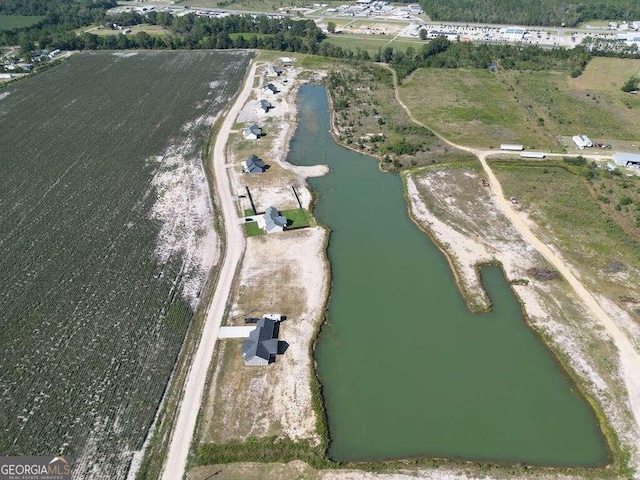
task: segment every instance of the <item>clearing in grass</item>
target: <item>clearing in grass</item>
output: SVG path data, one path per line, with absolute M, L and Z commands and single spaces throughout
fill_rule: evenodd
M 455 143 L 488 148 L 499 148 L 501 143 L 517 143 L 529 148 L 548 150 L 554 147 L 555 142 L 541 126 L 533 125 L 526 112 L 517 105 L 515 90 L 511 90 L 501 77 L 488 70 L 468 69 L 419 69 L 402 83 L 399 89 L 401 98 L 417 119 L 448 138 Z
M 34 16 L 12 15 L 0 15 L 0 31 L 11 30 L 15 28 L 22 28 L 30 26 L 35 24 L 45 19 L 45 16 Z
M 543 71 L 530 72 L 506 70 L 495 73 L 488 70 L 419 69 L 400 86 L 400 96 L 417 118 L 456 143 L 486 148 L 499 148 L 500 143 L 519 143 L 530 149 L 561 152 L 564 147 L 557 139 L 562 136 L 569 137 L 579 133 L 604 141 L 637 139 L 640 128 L 640 100 L 633 95 L 623 93 L 620 89 L 630 73 L 640 68 L 640 60 L 595 59 L 582 76 L 574 80 L 567 73 Z M 608 71 L 616 67 L 622 72 L 606 79 L 600 71 Z

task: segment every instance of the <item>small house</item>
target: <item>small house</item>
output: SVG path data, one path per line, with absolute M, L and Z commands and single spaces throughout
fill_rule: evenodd
M 258 226 L 264 230 L 268 233 L 282 232 L 287 225 L 287 221 L 286 217 L 281 215 L 275 207 L 271 206 L 265 210 L 265 213 L 257 218 Z
M 264 162 L 253 153 L 244 163 L 244 169 L 246 173 L 255 174 L 262 173 L 266 170 L 266 166 Z
M 271 95 L 275 94 L 279 92 L 276 86 L 272 83 L 269 83 L 263 87 L 263 93 L 267 95 Z
M 277 66 L 272 64 L 268 67 L 267 74 L 270 76 L 272 76 L 279 77 L 283 72 L 284 71 Z
M 256 109 L 257 113 L 262 114 L 266 114 L 273 106 L 271 103 L 264 99 L 262 99 L 257 102 Z
M 256 323 L 256 328 L 250 332 L 249 337 L 243 341 L 242 352 L 243 358 L 245 365 L 253 366 L 266 365 L 273 361 L 278 351 L 278 343 L 276 327 L 277 321 L 266 318 L 261 318 Z
M 255 124 L 254 124 L 242 130 L 242 133 L 245 139 L 248 139 L 253 140 L 258 139 L 261 135 L 261 129 Z

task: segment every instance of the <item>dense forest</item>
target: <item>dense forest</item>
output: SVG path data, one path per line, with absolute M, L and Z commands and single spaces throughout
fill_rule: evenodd
M 452 21 L 530 25 L 566 26 L 572 27 L 583 21 L 600 19 L 605 20 L 629 21 L 640 20 L 640 2 L 636 0 L 571 0 L 565 1 L 555 0 L 419 0 L 425 12 L 435 21 Z

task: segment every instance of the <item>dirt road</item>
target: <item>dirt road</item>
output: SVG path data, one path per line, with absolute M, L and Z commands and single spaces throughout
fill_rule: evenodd
M 497 200 L 499 207 L 514 226 L 521 234 L 567 281 L 577 295 L 609 334 L 619 351 L 621 371 L 629 397 L 630 407 L 635 420 L 636 430 L 640 433 L 640 373 L 640 355 L 627 337 L 600 305 L 592 294 L 581 283 L 568 265 L 547 245 L 540 240 L 532 231 L 524 220 L 505 197 L 500 183 L 485 159 L 491 155 L 509 153 L 492 150 L 482 150 L 455 144 L 437 132 L 434 132 L 442 141 L 456 148 L 473 154 L 478 157 L 489 180 L 490 187 Z M 396 74 L 394 70 L 390 69 L 393 74 L 396 99 L 414 123 L 430 129 L 414 117 L 409 109 L 402 101 L 399 94 Z M 611 155 L 582 154 L 585 158 L 598 159 L 610 159 Z M 575 157 L 581 154 L 545 154 L 551 156 Z
M 236 269 L 245 247 L 245 239 L 237 218 L 226 170 L 226 148 L 231 129 L 239 112 L 248 99 L 252 89 L 257 63 L 253 62 L 243 88 L 232 107 L 226 116 L 218 133 L 214 147 L 212 160 L 215 174 L 215 186 L 220 200 L 226 233 L 226 250 L 214 296 L 208 308 L 202 336 L 190 368 L 183 392 L 183 397 L 179 407 L 179 414 L 173 431 L 168 454 L 162 476 L 162 480 L 177 480 L 183 478 L 188 454 L 192 441 L 197 417 L 200 407 L 209 367 Z

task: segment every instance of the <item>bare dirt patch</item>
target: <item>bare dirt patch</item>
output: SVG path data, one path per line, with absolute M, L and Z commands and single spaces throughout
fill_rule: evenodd
M 233 299 L 229 319 L 230 324 L 244 324 L 244 316 L 261 316 L 265 313 L 275 312 L 286 315 L 287 319 L 280 324 L 279 340 L 289 343 L 284 355 L 278 355 L 275 362 L 266 367 L 245 367 L 241 355 L 241 340 L 225 340 L 217 357 L 216 378 L 208 394 L 203 442 L 221 442 L 244 439 L 248 436 L 285 436 L 293 440 L 306 439 L 317 441 L 315 430 L 315 417 L 311 405 L 310 377 L 312 370 L 310 348 L 317 322 L 321 319 L 328 279 L 324 256 L 325 230 L 319 227 L 249 238 L 237 289 Z

